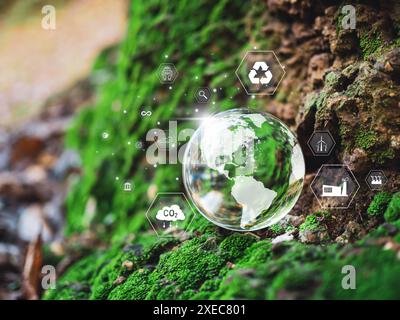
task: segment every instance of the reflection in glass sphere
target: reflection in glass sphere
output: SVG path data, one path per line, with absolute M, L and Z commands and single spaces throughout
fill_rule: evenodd
M 191 199 L 202 215 L 215 224 L 224 228 L 240 231 L 249 231 L 261 229 L 270 226 L 284 217 L 294 206 L 302 190 L 305 168 L 303 155 L 300 147 L 295 137 L 285 124 L 270 114 L 250 111 L 246 109 L 235 109 L 219 113 L 204 120 L 192 137 L 187 146 L 183 161 L 183 177 L 186 190 Z

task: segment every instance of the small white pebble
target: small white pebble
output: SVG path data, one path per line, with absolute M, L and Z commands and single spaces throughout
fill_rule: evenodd
M 278 236 L 272 240 L 272 244 L 281 243 L 279 242 L 289 241 L 293 240 L 293 235 L 288 233 L 284 233 L 286 234 L 283 234 L 279 236 Z

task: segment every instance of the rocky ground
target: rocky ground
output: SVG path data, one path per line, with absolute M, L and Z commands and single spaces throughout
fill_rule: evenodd
M 356 5 L 357 27 L 353 30 L 341 27 L 341 5 L 333 1 L 299 1 L 279 0 L 257 1 L 244 5 L 241 1 L 223 2 L 203 2 L 183 1 L 185 5 L 134 0 L 131 4 L 130 25 L 116 66 L 100 58 L 96 68 L 109 73 L 108 81 L 97 86 L 95 107 L 82 111 L 68 134 L 67 145 L 79 151 L 82 172 L 78 182 L 71 185 L 66 203 L 67 252 L 59 263 L 57 288 L 46 292 L 44 299 L 319 299 L 325 298 L 366 299 L 399 299 L 400 263 L 400 107 L 399 103 L 400 57 L 400 7 L 395 2 L 362 1 Z M 145 145 L 145 133 L 158 125 L 166 126 L 169 119 L 193 114 L 193 90 L 200 85 L 219 88 L 215 105 L 210 105 L 210 112 L 224 110 L 243 105 L 270 112 L 283 120 L 296 132 L 305 156 L 307 171 L 303 193 L 291 213 L 282 221 L 267 230 L 254 233 L 234 233 L 219 228 L 200 218 L 191 225 L 188 235 L 177 234 L 175 239 L 158 239 L 144 215 L 157 191 L 182 191 L 179 165 L 152 167 L 147 165 L 141 144 Z M 244 94 L 234 72 L 245 51 L 254 48 L 275 50 L 287 72 L 275 97 L 254 100 Z M 360 183 L 361 187 L 350 208 L 345 210 L 321 210 L 309 186 L 322 163 L 344 163 L 350 167 Z M 329 129 L 337 143 L 330 157 L 313 157 L 306 142 L 314 130 Z M 155 68 L 166 60 L 175 62 L 181 77 L 171 88 L 159 84 Z M 363 180 L 370 169 L 384 170 L 389 181 L 381 192 L 371 191 Z M 342 289 L 342 267 L 350 264 L 357 269 L 357 290 Z M 133 181 L 135 189 L 128 197 L 120 189 L 125 178 Z M 155 115 L 145 120 L 139 116 L 143 108 L 150 108 Z M 101 137 L 105 131 L 110 136 L 106 141 Z
M 34 269 L 36 267 L 29 264 L 30 257 L 36 255 L 36 264 L 40 271 L 43 260 L 42 251 L 46 249 L 56 256 L 64 255 L 63 235 L 62 228 L 64 224 L 64 200 L 70 181 L 80 170 L 80 157 L 74 150 L 66 150 L 63 143 L 65 133 L 76 110 L 90 102 L 92 90 L 88 82 L 81 82 L 74 87 L 48 101 L 44 111 L 39 118 L 25 126 L 1 135 L 0 154 L 0 252 L 1 284 L 0 299 L 37 298 L 40 291 L 37 287 L 39 279 Z

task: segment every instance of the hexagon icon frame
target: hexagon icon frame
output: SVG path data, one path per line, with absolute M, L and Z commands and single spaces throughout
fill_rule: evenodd
M 177 69 L 173 63 L 161 63 L 158 68 L 157 71 L 157 75 L 161 84 L 173 84 L 177 78 L 179 74 L 179 73 Z M 166 66 L 169 66 L 173 71 L 173 78 L 170 80 L 166 81 L 161 78 L 162 69 Z
M 335 146 L 336 146 L 336 142 L 333 137 L 329 130 L 315 130 L 310 137 L 307 142 L 307 144 L 309 148 L 314 156 L 329 156 L 332 152 Z M 317 133 L 327 133 L 332 141 L 333 142 L 331 148 L 330 146 L 329 152 L 325 154 L 319 153 L 315 153 L 314 150 L 310 144 L 310 142 Z
M 154 231 L 159 238 L 172 238 L 175 236 L 172 234 L 160 234 L 160 233 L 154 225 L 149 216 L 149 213 L 159 197 L 163 195 L 172 196 L 180 196 L 186 203 L 190 209 L 192 213 L 192 217 L 188 223 L 184 230 L 180 230 L 184 233 L 187 233 L 187 229 L 189 228 L 193 221 L 196 215 L 196 210 L 194 210 L 184 192 L 158 192 L 155 196 L 153 200 L 151 201 L 150 205 L 145 214 L 147 220 Z
M 209 87 L 198 87 L 196 90 L 195 94 L 194 92 L 194 97 L 197 103 L 200 104 L 208 104 L 212 97 L 212 93 Z M 199 95 L 200 91 L 204 91 L 204 93 L 208 92 L 208 96 L 209 96 L 207 101 L 203 101 L 203 100 L 199 98 Z M 205 96 L 207 97 L 206 93 Z
M 252 50 L 246 52 L 239 65 L 235 71 L 235 73 L 245 91 L 247 95 L 267 95 L 271 96 L 274 95 L 284 77 L 286 73 L 285 68 L 283 67 L 274 51 L 270 50 Z M 245 84 L 243 82 L 239 74 L 239 71 L 243 64 L 245 60 L 249 54 L 272 54 L 274 58 L 280 67 L 283 73 L 282 74 L 279 80 L 276 85 L 274 90 L 270 93 L 262 91 L 260 92 L 252 92 L 247 89 Z
M 353 173 L 347 165 L 341 164 L 323 164 L 319 169 L 317 173 L 312 181 L 310 185 L 310 189 L 311 189 L 321 208 L 324 209 L 348 209 L 353 201 L 354 198 L 360 188 L 360 185 L 357 180 Z M 347 173 L 348 173 L 355 183 L 356 187 L 355 190 L 352 195 L 350 201 L 349 200 L 347 206 L 343 207 L 342 206 L 334 207 L 331 206 L 329 207 L 324 206 L 321 202 L 319 197 L 315 192 L 313 188 L 313 186 L 316 180 L 321 175 L 319 175 L 321 171 L 324 167 L 341 167 L 346 168 Z
M 382 190 L 383 186 L 387 184 L 388 180 L 383 170 L 370 170 L 365 179 L 366 182 L 371 191 L 377 191 Z M 386 181 L 380 186 L 382 187 L 377 188 L 373 188 L 369 182 L 368 179 L 370 176 L 372 172 L 378 172 L 384 177 L 384 181 Z

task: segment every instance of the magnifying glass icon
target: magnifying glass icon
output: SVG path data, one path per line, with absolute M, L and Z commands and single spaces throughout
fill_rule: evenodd
M 206 100 L 208 100 L 208 97 L 206 95 L 204 90 L 200 90 L 198 93 L 198 95 Z

